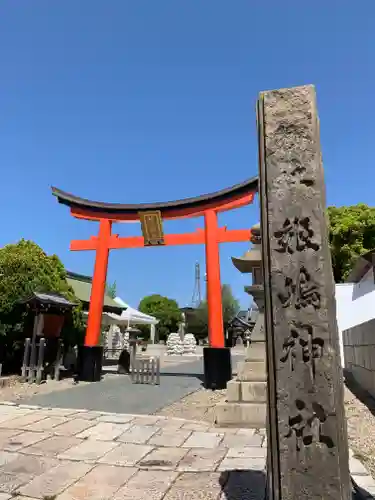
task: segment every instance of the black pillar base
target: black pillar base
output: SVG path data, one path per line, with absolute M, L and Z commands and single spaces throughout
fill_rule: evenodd
M 77 370 L 78 380 L 90 382 L 96 382 L 101 380 L 101 375 L 103 359 L 103 346 L 79 346 L 78 351 Z
M 206 347 L 203 349 L 204 367 L 205 388 L 215 390 L 226 389 L 228 381 L 232 380 L 231 352 L 229 348 L 222 348 Z

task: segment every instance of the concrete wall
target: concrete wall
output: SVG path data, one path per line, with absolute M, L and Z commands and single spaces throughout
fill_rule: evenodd
M 375 285 L 373 272 L 371 268 L 371 272 L 366 275 L 360 283 L 345 283 L 336 285 L 336 298 L 337 320 L 339 333 L 342 364 L 346 367 L 343 346 L 343 332 L 358 325 L 360 325 L 375 318 Z
M 343 340 L 345 367 L 358 383 L 375 398 L 375 318 L 365 322 L 348 329 L 343 332 Z M 373 308 L 375 307 L 374 303 Z

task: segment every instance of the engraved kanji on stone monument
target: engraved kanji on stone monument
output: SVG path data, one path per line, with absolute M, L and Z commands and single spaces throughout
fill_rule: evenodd
M 315 383 L 316 365 L 316 360 L 323 357 L 324 340 L 319 337 L 314 337 L 314 331 L 312 325 L 295 322 L 292 322 L 290 326 L 290 335 L 283 341 L 283 352 L 280 361 L 284 363 L 289 363 L 290 371 L 294 372 L 296 363 L 300 360 L 308 366 L 311 382 Z
M 302 251 L 308 248 L 311 248 L 315 250 L 319 250 L 319 245 L 313 241 L 313 237 L 314 233 L 310 225 L 310 220 L 307 216 L 303 218 L 295 217 L 292 220 L 287 218 L 280 229 L 276 231 L 274 235 L 277 239 L 278 246 L 280 247 L 276 250 L 281 253 L 287 252 L 291 254 L 297 251 Z
M 325 190 L 319 138 L 319 127 L 315 99 L 315 91 L 312 85 L 261 93 L 258 103 L 258 120 L 262 241 L 269 392 L 268 421 L 269 473 L 269 487 L 272 500 L 350 500 L 351 495 L 346 428 L 343 399 L 343 387 L 336 318 L 335 295 L 325 211 Z
M 311 405 L 311 409 L 307 408 L 305 402 L 301 400 L 296 400 L 295 403 L 296 410 L 293 416 L 289 418 L 288 424 L 289 428 L 285 437 L 288 438 L 294 437 L 295 441 L 296 451 L 301 451 L 302 447 L 309 446 L 314 443 L 322 443 L 328 448 L 332 448 L 335 446 L 331 437 L 325 434 L 322 426 L 329 416 L 326 413 L 324 409 L 319 403 L 313 402 Z
M 285 276 L 283 285 L 278 293 L 278 297 L 284 309 L 294 305 L 297 309 L 309 307 L 309 305 L 318 310 L 320 307 L 321 296 L 317 285 L 313 280 L 310 274 L 304 266 L 301 266 L 297 271 L 295 280 L 289 276 Z

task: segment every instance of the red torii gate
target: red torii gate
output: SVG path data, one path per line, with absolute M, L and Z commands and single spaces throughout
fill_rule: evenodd
M 120 204 L 92 201 L 77 197 L 52 186 L 52 192 L 61 204 L 69 206 L 72 216 L 81 219 L 100 222 L 98 235 L 86 240 L 72 240 L 69 248 L 73 251 L 94 250 L 96 254 L 85 343 L 86 347 L 98 346 L 101 330 L 101 321 L 106 282 L 109 251 L 113 249 L 132 248 L 140 248 L 146 246 L 156 246 L 198 244 L 205 244 L 206 259 L 208 317 L 209 339 L 210 346 L 214 348 L 223 348 L 225 344 L 222 309 L 219 248 L 219 243 L 250 241 L 251 229 L 229 230 L 225 227 L 218 227 L 217 212 L 229 211 L 252 203 L 258 187 L 258 178 L 256 177 L 231 187 L 211 194 L 174 201 L 148 204 Z M 204 216 L 204 228 L 191 233 L 175 234 L 162 234 L 162 219 L 190 218 Z M 123 237 L 112 233 L 112 223 L 138 220 L 142 222 L 143 236 Z

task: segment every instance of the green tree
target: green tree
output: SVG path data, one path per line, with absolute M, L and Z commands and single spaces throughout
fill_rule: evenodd
M 364 204 L 359 204 L 354 206 L 332 207 L 328 207 L 329 231 L 329 240 L 332 258 L 332 262 L 334 278 L 336 283 L 342 282 L 346 279 L 353 267 L 358 257 L 375 248 L 375 207 L 370 207 Z
M 56 255 L 49 256 L 34 242 L 22 239 L 16 244 L 10 244 L 0 249 L 0 322 L 2 326 L 2 333 L 16 329 L 23 323 L 25 312 L 17 305 L 19 300 L 26 298 L 35 291 L 56 292 L 63 294 L 69 300 L 79 303 L 66 279 L 66 272 L 64 266 Z M 81 307 L 74 308 L 72 317 L 68 318 L 67 325 L 70 329 L 75 329 L 77 333 L 83 330 Z
M 240 310 L 240 305 L 238 300 L 234 296 L 231 289 L 230 285 L 224 284 L 222 287 L 222 298 L 223 316 L 224 328 L 226 329 L 230 321 Z
M 181 321 L 182 316 L 178 304 L 175 300 L 156 294 L 142 298 L 138 308 L 143 313 L 156 317 L 160 322 L 155 326 L 160 340 L 165 340 L 165 339 L 169 333 L 177 331 L 179 322 Z
M 115 299 L 117 295 L 117 284 L 115 280 L 112 284 L 108 284 L 107 282 L 106 289 L 106 294 L 113 299 Z
M 193 314 L 192 312 L 188 317 L 188 331 L 198 336 L 206 336 L 208 332 L 208 306 L 207 301 L 203 301 Z M 239 302 L 233 295 L 231 287 L 227 284 L 223 284 L 221 292 L 222 296 L 222 304 L 223 316 L 224 330 L 226 330 L 231 319 L 239 312 L 240 308 Z

